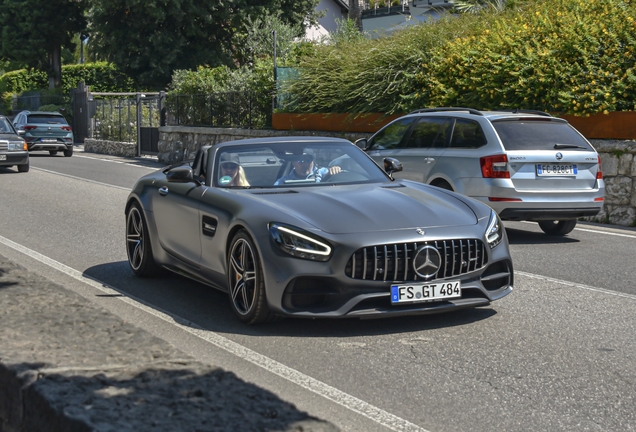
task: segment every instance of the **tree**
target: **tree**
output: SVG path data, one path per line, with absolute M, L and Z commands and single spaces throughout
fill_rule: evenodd
M 235 0 L 231 1 L 217 0 L 93 0 L 93 7 L 90 14 L 91 25 L 90 30 L 93 52 L 118 66 L 120 70 L 132 77 L 141 89 L 163 89 L 170 80 L 175 69 L 195 70 L 200 64 L 213 67 L 221 65 L 235 66 L 236 54 L 240 49 L 233 44 L 235 34 L 244 32 L 246 21 L 268 14 L 275 14 L 288 23 L 301 25 L 311 18 L 318 0 Z
M 75 34 L 81 32 L 86 26 L 86 21 L 84 16 L 86 5 L 85 0 L 0 0 L 0 55 L 6 59 L 21 63 L 31 68 L 46 71 L 49 78 L 49 89 L 60 88 L 61 82 L 62 52 L 64 48 L 74 50 L 72 39 Z

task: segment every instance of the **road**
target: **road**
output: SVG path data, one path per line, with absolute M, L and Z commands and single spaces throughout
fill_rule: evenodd
M 78 152 L 71 158 L 33 154 L 30 173 L 18 174 L 16 170 L 0 168 L 0 253 L 102 305 L 132 323 L 164 339 L 196 359 L 222 367 L 346 431 L 493 431 L 577 430 L 622 431 L 636 430 L 636 341 L 636 229 L 598 224 L 581 224 L 566 238 L 552 238 L 543 234 L 535 223 L 506 222 L 516 273 L 514 293 L 488 307 L 444 315 L 376 320 L 284 320 L 273 325 L 246 327 L 233 318 L 226 295 L 176 275 L 154 281 L 135 278 L 127 265 L 124 243 L 124 202 L 136 178 L 161 166 L 150 160 L 131 160 Z M 100 283 L 126 294 L 121 297 L 102 295 Z M 76 272 L 100 282 L 87 284 Z

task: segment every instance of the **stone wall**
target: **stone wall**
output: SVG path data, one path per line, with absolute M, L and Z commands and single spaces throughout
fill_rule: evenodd
M 84 142 L 84 151 L 93 153 L 113 155 L 127 157 L 133 157 L 137 156 L 137 143 L 119 142 L 103 140 L 90 138 L 86 138 Z
M 601 157 L 603 174 L 606 188 L 604 209 L 599 215 L 589 220 L 627 226 L 636 226 L 636 140 L 590 140 Z M 352 142 L 359 138 L 371 136 L 367 133 L 337 133 L 314 131 L 291 131 L 185 127 L 168 126 L 160 128 L 158 161 L 167 164 L 194 158 L 197 150 L 203 145 L 212 145 L 227 141 L 248 138 L 279 136 L 327 136 L 345 138 Z M 135 156 L 137 145 L 129 143 L 117 143 L 87 139 L 85 143 L 85 151 L 89 152 Z

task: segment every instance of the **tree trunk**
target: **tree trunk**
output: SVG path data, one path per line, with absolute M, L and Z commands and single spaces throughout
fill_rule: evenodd
M 58 45 L 53 51 L 49 53 L 49 68 L 48 73 L 49 85 L 49 89 L 52 90 L 61 87 L 61 46 Z

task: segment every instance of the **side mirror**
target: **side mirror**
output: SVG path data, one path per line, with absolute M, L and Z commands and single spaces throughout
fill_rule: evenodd
M 179 166 L 171 169 L 166 175 L 168 182 L 181 183 L 186 183 L 193 182 L 199 184 L 201 184 L 197 181 L 195 181 L 192 168 L 189 166 Z
M 23 136 L 27 133 L 26 132 L 24 129 L 18 129 L 17 131 L 18 135 Z
M 366 138 L 362 138 L 355 141 L 355 145 L 363 150 L 366 150 L 367 146 L 367 140 Z
M 397 172 L 401 172 L 403 169 L 403 165 L 397 159 L 388 157 L 383 159 L 384 167 L 385 172 L 393 179 L 393 173 Z

